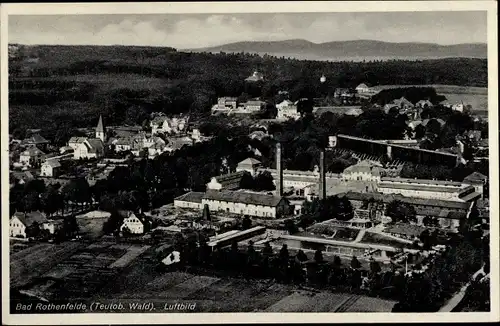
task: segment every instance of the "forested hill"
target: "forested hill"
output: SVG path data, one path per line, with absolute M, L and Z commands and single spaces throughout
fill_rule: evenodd
M 22 46 L 13 51 L 9 64 L 9 108 L 11 132 L 28 128 L 38 128 L 42 125 L 52 126 L 55 133 L 72 128 L 93 126 L 99 114 L 103 115 L 108 125 L 124 123 L 141 123 L 151 111 L 162 111 L 168 113 L 208 113 L 218 97 L 243 95 L 259 97 L 274 102 L 279 91 L 288 91 L 292 100 L 304 97 L 324 97 L 332 95 L 336 87 L 355 87 L 362 82 L 374 85 L 419 85 L 438 84 L 487 87 L 487 59 L 456 58 L 418 61 L 334 62 L 297 60 L 247 54 L 184 53 L 170 48 L 107 46 Z M 256 69 L 264 75 L 264 81 L 256 84 L 244 82 Z M 318 82 L 323 74 L 327 78 L 325 83 Z M 60 134 L 62 140 L 66 135 Z
M 396 43 L 368 40 L 339 41 L 322 43 L 315 43 L 304 40 L 297 39 L 298 40 L 272 41 L 252 41 L 231 43 L 213 47 L 198 49 L 192 49 L 189 51 L 200 52 L 233 52 L 237 53 L 242 52 L 264 54 L 297 58 L 340 61 L 343 58 L 350 58 L 360 60 L 367 60 L 379 58 L 389 59 L 390 58 L 412 58 L 416 59 L 458 57 L 481 58 L 487 58 L 487 45 L 483 43 L 473 43 L 450 45 L 442 45 L 431 43 L 418 43 L 414 42 Z

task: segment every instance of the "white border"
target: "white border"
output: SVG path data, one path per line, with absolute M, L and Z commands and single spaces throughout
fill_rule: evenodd
M 0 8 L 1 40 L 0 54 L 1 72 L 1 119 L 2 179 L 2 256 L 2 323 L 20 325 L 91 324 L 95 323 L 104 324 L 160 324 L 173 323 L 178 324 L 191 323 L 196 324 L 219 323 L 283 323 L 301 323 L 306 322 L 329 323 L 376 322 L 486 322 L 499 320 L 499 228 L 498 213 L 499 205 L 497 200 L 499 191 L 498 156 L 498 85 L 497 10 L 496 1 L 390 1 L 322 2 L 309 1 L 305 2 L 183 3 L 111 3 L 86 4 L 68 3 L 46 4 L 2 4 Z M 491 313 L 421 313 L 415 314 L 397 313 L 309 313 L 198 313 L 184 314 L 180 313 L 164 314 L 91 314 L 11 315 L 9 311 L 9 269 L 8 210 L 9 196 L 8 153 L 8 80 L 7 75 L 8 41 L 8 31 L 7 20 L 9 15 L 118 14 L 200 13 L 253 13 L 276 12 L 354 12 L 357 11 L 369 12 L 408 11 L 488 11 L 488 61 L 489 85 L 488 96 L 490 154 L 491 232 L 491 309 Z

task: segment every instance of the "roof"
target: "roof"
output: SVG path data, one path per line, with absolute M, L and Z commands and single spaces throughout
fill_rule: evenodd
M 45 144 L 50 142 L 39 134 L 34 134 L 24 140 L 25 143 L 28 144 Z
M 254 193 L 234 191 L 228 191 L 225 190 L 221 191 L 207 191 L 202 199 L 221 201 L 239 203 L 250 204 L 262 206 L 268 206 L 275 207 L 285 198 L 277 196 L 270 195 L 258 193 Z
M 30 146 L 24 151 L 22 153 L 23 156 L 27 156 L 25 155 L 32 156 L 42 155 L 46 154 L 35 146 Z
M 103 151 L 104 149 L 104 145 L 102 141 L 103 140 L 96 138 L 98 139 L 87 139 L 86 145 L 89 144 L 90 146 L 91 147 L 87 146 L 89 150 L 90 153 L 94 153 L 98 151 Z
M 399 98 L 401 99 L 397 99 L 393 100 L 393 103 L 397 105 L 405 104 L 408 105 L 413 106 L 413 103 L 412 103 L 404 97 Z
M 416 184 L 429 185 L 441 185 L 446 186 L 461 187 L 463 183 L 452 181 L 439 180 L 423 179 L 412 179 L 408 178 L 392 177 L 383 177 L 382 176 L 381 181 L 393 182 L 404 183 Z
M 14 213 L 11 219 L 15 217 L 16 217 L 27 227 L 31 226 L 34 222 L 35 223 L 41 224 L 49 221 L 47 220 L 46 215 L 38 211 L 34 211 L 29 213 L 18 212 Z
M 365 193 L 349 191 L 350 192 L 340 193 L 337 195 L 338 197 L 344 196 L 350 200 L 355 200 L 360 201 L 372 199 L 381 201 L 387 203 L 397 200 L 412 205 L 416 205 L 432 207 L 443 208 L 458 209 L 467 210 L 470 204 L 466 202 L 432 199 L 422 198 L 408 197 L 398 194 L 391 194 L 391 195 L 379 193 Z
M 238 171 L 236 172 L 217 176 L 213 178 L 225 188 L 229 188 L 230 187 L 235 189 L 240 187 L 239 186 L 240 182 L 242 178 L 247 172 L 245 171 Z
M 415 104 L 424 106 L 426 104 L 430 106 L 432 106 L 432 102 L 431 102 L 428 100 L 421 100 L 419 101 Z
M 473 173 L 464 178 L 464 182 L 481 183 L 483 183 L 487 181 L 488 179 L 488 177 L 478 172 L 473 172 Z
M 86 137 L 71 137 L 69 141 L 69 143 L 82 143 L 88 138 Z
M 353 115 L 357 116 L 363 113 L 363 110 L 361 109 L 357 109 L 353 108 L 349 110 L 344 114 L 349 115 Z
M 44 162 L 44 164 L 51 166 L 52 168 L 56 168 L 61 166 L 61 165 L 57 159 L 49 159 Z
M 438 118 L 433 118 L 431 119 L 425 119 L 422 121 L 422 125 L 427 126 L 428 123 L 432 120 L 434 120 L 440 123 L 442 127 L 445 123 L 446 122 L 442 119 Z
M 35 177 L 33 175 L 30 171 L 12 171 L 11 173 L 13 177 L 19 180 L 33 180 Z
M 361 88 L 369 88 L 369 86 L 367 85 L 368 84 L 363 83 L 359 84 L 356 88 L 356 89 Z
M 423 191 L 442 192 L 451 193 L 458 192 L 463 189 L 438 186 L 427 185 L 423 184 L 418 184 L 392 183 L 381 181 L 378 186 L 380 188 L 387 188 L 407 190 Z
M 187 193 L 182 195 L 174 199 L 174 200 L 181 201 L 196 203 L 201 203 L 202 201 L 203 196 L 204 198 L 205 193 L 201 192 L 189 192 Z
M 97 127 L 96 128 L 96 132 L 102 132 L 106 131 L 104 129 L 102 118 L 102 115 L 100 115 Z
M 252 167 L 256 165 L 260 165 L 261 163 L 260 161 L 254 158 L 248 158 L 238 163 L 238 166 L 252 166 Z

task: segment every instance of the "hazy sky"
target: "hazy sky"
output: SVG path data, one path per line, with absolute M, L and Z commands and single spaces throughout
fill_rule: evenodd
M 486 12 L 449 12 L 407 12 L 373 13 L 292 13 L 275 14 L 271 13 L 247 14 L 193 14 L 101 15 L 27 16 L 9 16 L 9 42 L 28 44 L 54 44 L 137 45 L 170 46 L 181 49 L 210 46 L 239 41 L 262 40 L 305 39 L 316 43 L 343 40 L 369 39 L 393 42 L 427 42 L 443 44 L 487 42 Z

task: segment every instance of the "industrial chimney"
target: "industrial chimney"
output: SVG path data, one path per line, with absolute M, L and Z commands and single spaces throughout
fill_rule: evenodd
M 325 154 L 324 150 L 321 150 L 320 154 L 319 173 L 320 171 L 319 190 L 319 198 L 322 200 L 326 198 L 326 181 L 325 160 Z
M 277 196 L 283 196 L 283 175 L 282 158 L 281 147 L 281 143 L 278 142 L 276 146 L 276 168 L 277 172 L 276 189 Z

